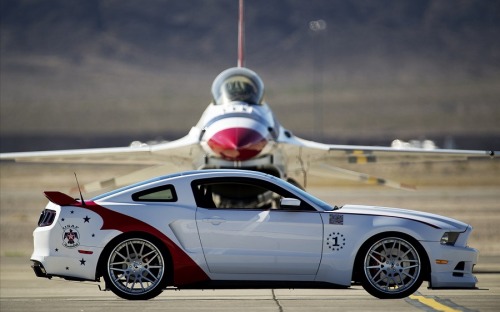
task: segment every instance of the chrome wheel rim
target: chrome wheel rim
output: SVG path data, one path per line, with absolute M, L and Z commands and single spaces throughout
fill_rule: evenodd
M 419 279 L 421 268 L 421 263 L 418 251 L 408 242 L 399 238 L 391 237 L 393 238 L 385 238 L 373 244 L 367 253 L 364 262 L 364 271 L 369 283 L 378 290 L 385 293 L 392 294 L 403 292 L 413 286 Z
M 112 250 L 108 259 L 108 263 L 107 268 L 111 283 L 120 290 L 131 295 L 139 295 L 144 294 L 156 288 L 161 281 L 165 271 L 164 259 L 159 249 L 154 244 L 142 239 L 130 239 L 121 243 Z

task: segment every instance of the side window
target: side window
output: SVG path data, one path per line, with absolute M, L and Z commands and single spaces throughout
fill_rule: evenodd
M 164 185 L 166 186 L 161 186 L 141 191 L 133 194 L 131 198 L 135 201 L 156 202 L 177 202 L 177 196 L 173 185 Z
M 210 208 L 265 209 L 276 208 L 276 198 L 279 203 L 279 196 L 276 194 L 264 188 L 258 186 L 240 182 L 209 182 L 197 185 L 198 198 L 197 202 L 199 207 Z
M 192 188 L 194 193 L 197 206 L 202 208 L 217 209 L 259 209 L 263 210 L 272 209 L 280 209 L 280 198 L 287 197 L 297 198 L 285 190 L 265 181 L 239 178 L 229 179 L 225 179 L 210 179 L 193 181 Z M 305 204 L 300 210 L 313 210 L 315 209 Z

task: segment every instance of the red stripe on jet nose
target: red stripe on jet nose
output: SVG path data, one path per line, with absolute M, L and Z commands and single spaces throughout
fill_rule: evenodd
M 216 133 L 209 139 L 207 143 L 214 153 L 225 159 L 229 160 L 244 161 L 252 158 L 259 154 L 266 145 L 267 141 L 260 133 L 252 129 L 246 128 L 227 128 Z

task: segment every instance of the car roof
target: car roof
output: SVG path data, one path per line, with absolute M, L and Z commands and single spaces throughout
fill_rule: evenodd
M 164 175 L 152 179 L 155 181 L 159 181 L 176 177 L 183 176 L 198 175 L 196 176 L 212 175 L 217 173 L 226 174 L 242 175 L 251 176 L 268 177 L 272 177 L 271 175 L 264 173 L 252 170 L 238 169 L 204 169 L 202 170 L 195 170 L 180 172 L 172 174 Z M 140 181 L 139 184 L 143 184 Z M 147 182 L 147 180 L 142 182 Z
M 204 169 L 202 170 L 194 170 L 181 172 L 165 175 L 160 176 L 145 180 L 120 188 L 107 192 L 92 198 L 93 201 L 98 200 L 107 197 L 111 196 L 139 187 L 155 183 L 173 179 L 180 177 L 195 176 L 202 178 L 203 177 L 209 177 L 214 175 L 218 173 L 224 175 L 234 175 L 250 177 L 274 177 L 271 175 L 251 170 L 235 169 Z

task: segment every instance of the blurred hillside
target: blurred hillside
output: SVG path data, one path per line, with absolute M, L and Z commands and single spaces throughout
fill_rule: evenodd
M 438 144 L 464 148 L 500 149 L 500 2 L 463 0 L 387 0 L 375 1 L 355 0 L 279 1 L 246 0 L 247 66 L 260 74 L 266 85 L 266 97 L 281 123 L 298 135 L 330 143 L 389 144 L 394 139 L 434 138 Z M 133 140 L 174 139 L 184 135 L 197 121 L 210 99 L 210 83 L 220 71 L 236 65 L 237 0 L 191 1 L 157 0 L 141 1 L 119 0 L 1 0 L 0 20 L 0 148 L 2 152 L 24 150 L 125 145 Z M 308 24 L 316 20 L 325 20 L 326 30 L 312 31 Z

